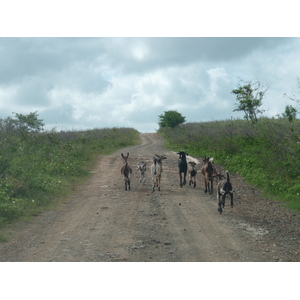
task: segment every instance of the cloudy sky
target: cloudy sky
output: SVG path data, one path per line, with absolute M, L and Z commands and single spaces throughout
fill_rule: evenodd
M 243 117 L 242 113 L 233 112 L 236 100 L 231 91 L 237 87 L 240 79 L 257 81 L 269 88 L 261 107 L 266 110 L 265 115 L 272 116 L 283 113 L 286 104 L 293 104 L 285 97 L 284 93 L 291 95 L 298 90 L 297 79 L 300 75 L 300 38 L 215 38 L 190 38 L 186 37 L 180 38 L 51 38 L 0 38 L 0 117 L 12 116 L 12 112 L 25 113 L 37 111 L 47 128 L 70 129 L 78 129 L 110 127 L 133 127 L 142 132 L 156 132 L 159 115 L 168 110 L 176 110 L 184 115 L 188 122 L 207 121 Z
M 258 81 L 269 89 L 263 101 L 264 114 L 271 117 L 283 113 L 286 104 L 293 104 L 283 93 L 300 95 L 297 80 L 300 76 L 300 38 L 289 38 L 285 36 L 297 36 L 297 10 L 291 0 L 286 0 L 286 7 L 273 2 L 271 11 L 268 2 L 253 0 L 247 10 L 237 1 L 230 0 L 226 1 L 213 0 L 206 4 L 195 0 L 177 1 L 163 1 L 111 0 L 107 3 L 92 0 L 78 1 L 59 1 L 11 0 L 3 8 L 0 20 L 0 117 L 13 116 L 13 112 L 25 114 L 36 111 L 46 124 L 45 128 L 62 130 L 113 127 L 133 127 L 142 132 L 155 132 L 158 128 L 158 116 L 168 110 L 177 110 L 190 122 L 243 118 L 243 113 L 233 112 L 236 100 L 231 91 L 238 86 L 240 79 Z

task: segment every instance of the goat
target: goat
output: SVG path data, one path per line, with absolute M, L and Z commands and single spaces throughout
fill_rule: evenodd
M 225 207 L 225 199 L 227 194 L 229 194 L 231 198 L 231 207 L 233 207 L 234 206 L 233 201 L 233 189 L 230 180 L 229 172 L 227 170 L 226 173 L 226 179 L 224 179 L 218 182 L 217 189 L 218 208 L 219 213 L 221 214 L 223 210 L 221 209 Z M 221 197 L 222 195 L 222 199 L 221 201 Z
M 181 186 L 186 185 L 186 180 L 187 168 L 187 163 L 186 156 L 188 156 L 187 152 L 181 151 L 177 153 L 179 155 L 178 164 L 180 180 L 180 187 L 183 187 Z M 184 174 L 183 181 L 182 178 L 182 172 Z
M 130 177 L 132 173 L 132 170 L 128 164 L 128 161 L 129 153 L 127 153 L 127 156 L 124 156 L 122 152 L 121 155 L 123 159 L 124 165 L 121 170 L 121 174 L 124 175 L 125 187 L 125 191 L 127 191 L 127 187 L 128 185 L 128 190 L 130 190 Z
M 214 158 L 206 157 L 205 158 L 203 161 L 204 164 L 201 171 L 204 176 L 205 189 L 204 191 L 205 193 L 209 192 L 209 194 L 212 194 L 213 192 L 213 181 L 214 177 L 215 177 L 219 178 L 220 176 L 217 172 L 215 167 L 214 167 L 212 163 Z
M 144 182 L 142 183 L 145 184 L 146 180 L 145 176 L 146 168 L 147 163 L 146 163 L 143 161 L 142 161 L 138 163 L 138 169 L 140 177 L 140 182 Z
M 194 161 L 190 161 L 189 163 L 191 166 L 193 168 L 188 170 L 189 178 L 189 183 L 190 187 L 192 184 L 195 189 L 196 185 L 196 174 L 197 176 L 196 163 Z
M 162 170 L 163 172 L 162 165 L 162 160 L 167 158 L 166 157 L 165 155 L 160 156 L 156 154 L 154 154 L 158 157 L 153 157 L 153 162 L 151 166 L 151 173 L 153 185 L 152 190 L 153 193 L 155 189 L 155 185 L 158 189 L 159 192 L 160 190 L 160 185 Z

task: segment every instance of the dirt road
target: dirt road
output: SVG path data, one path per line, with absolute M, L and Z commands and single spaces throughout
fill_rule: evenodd
M 163 139 L 156 134 L 141 134 L 141 145 L 124 149 L 109 156 L 100 156 L 90 178 L 76 189 L 73 195 L 56 209 L 43 214 L 26 223 L 18 224 L 8 241 L 0 243 L 0 261 L 49 262 L 53 261 L 62 262 L 103 262 L 127 261 L 133 262 L 201 262 L 224 261 L 228 262 L 251 261 L 300 261 L 299 250 L 299 232 L 296 227 L 289 235 L 282 229 L 285 223 L 287 229 L 300 224 L 296 215 L 288 213 L 289 222 L 273 222 L 264 213 L 252 216 L 257 209 L 257 202 L 255 207 L 247 204 L 247 190 L 238 177 L 232 179 L 236 192 L 235 207 L 226 206 L 222 215 L 217 212 L 216 196 L 211 197 L 203 192 L 203 181 L 199 171 L 195 189 L 187 185 L 180 189 L 177 168 L 177 155 L 163 148 Z M 155 153 L 168 155 L 163 164 L 163 172 L 160 192 L 151 192 L 150 164 Z M 122 165 L 121 152 L 130 153 L 129 162 L 134 171 L 131 182 L 131 191 L 125 191 L 123 179 L 120 172 Z M 148 161 L 147 180 L 145 185 L 139 182 L 136 165 L 140 160 Z M 274 229 L 276 223 L 280 226 Z M 281 208 L 276 206 L 279 213 Z M 256 201 L 260 195 L 256 195 Z

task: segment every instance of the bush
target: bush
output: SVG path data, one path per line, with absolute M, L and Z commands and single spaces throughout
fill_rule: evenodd
M 164 114 L 160 115 L 159 118 L 160 119 L 159 124 L 160 127 L 169 127 L 173 128 L 185 122 L 185 117 L 184 117 L 179 113 L 178 112 L 173 110 L 174 111 L 165 111 Z

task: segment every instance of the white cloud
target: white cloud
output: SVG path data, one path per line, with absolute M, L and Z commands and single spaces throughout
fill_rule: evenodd
M 208 96 L 212 102 L 219 104 L 218 102 L 220 102 L 222 95 L 219 95 L 220 90 L 223 85 L 229 83 L 228 75 L 225 70 L 226 69 L 222 68 L 218 67 L 219 68 L 215 68 L 207 70 L 207 75 L 208 73 L 210 83 L 209 86 L 208 92 Z
M 138 44 L 133 46 L 132 49 L 132 53 L 133 57 L 139 61 L 141 61 L 146 60 L 149 54 L 149 50 L 146 45 L 142 43 L 138 43 Z

